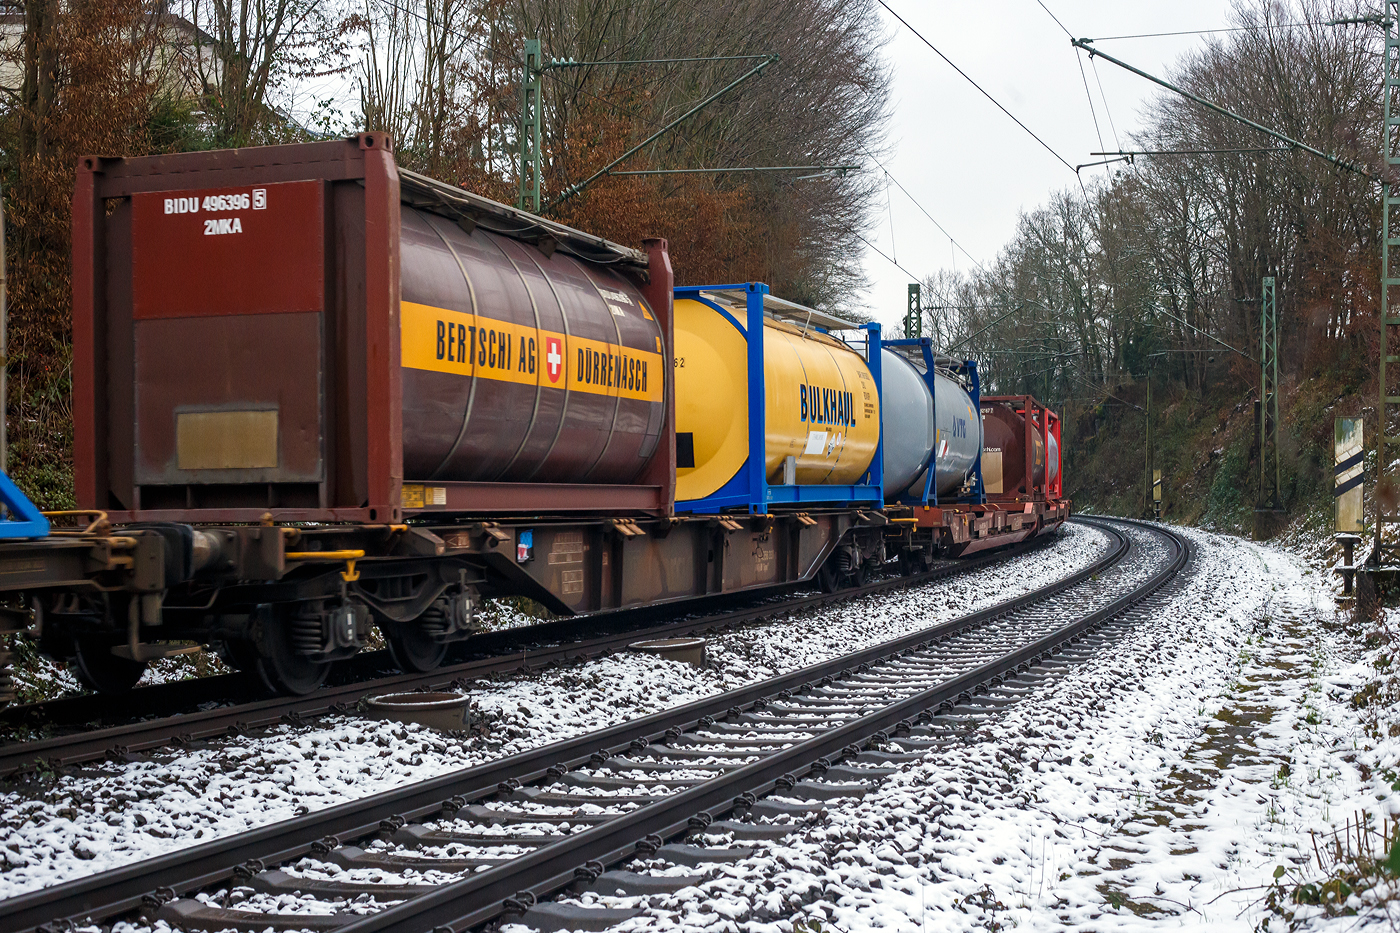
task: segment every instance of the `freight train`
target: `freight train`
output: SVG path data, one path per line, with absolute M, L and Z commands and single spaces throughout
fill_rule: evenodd
M 912 574 L 940 555 L 956 556 L 1050 532 L 1070 515 L 1060 476 L 1060 425 L 1056 414 L 1029 397 L 982 397 L 975 362 L 938 357 L 929 339 L 882 340 L 880 330 L 782 300 L 760 283 L 676 288 L 665 240 L 628 248 L 397 167 L 388 136 L 369 132 L 342 141 L 138 158 L 82 158 L 73 201 L 73 415 L 77 511 L 39 516 L 8 494 L 13 521 L 0 524 L 1 631 L 23 632 L 101 692 L 130 689 L 150 661 L 202 644 L 279 692 L 308 693 L 379 629 L 403 670 L 429 671 L 474 630 L 482 598 L 526 596 L 558 614 L 591 613 L 816 580 L 828 590 L 855 584 L 889 561 Z

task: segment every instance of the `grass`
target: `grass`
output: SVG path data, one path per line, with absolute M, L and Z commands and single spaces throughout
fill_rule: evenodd
M 1344 827 L 1327 834 L 1311 833 L 1313 855 L 1303 864 L 1295 867 L 1277 866 L 1265 901 L 1267 908 L 1294 928 L 1319 915 L 1329 918 L 1356 916 L 1358 908 L 1393 902 L 1400 893 L 1400 822 L 1393 818 L 1376 826 L 1371 814 L 1359 812 L 1348 818 Z

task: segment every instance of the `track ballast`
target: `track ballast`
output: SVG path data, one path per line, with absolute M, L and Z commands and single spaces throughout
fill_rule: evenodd
M 1093 630 L 1131 613 L 1184 567 L 1189 552 L 1180 537 L 1163 530 L 1094 522 L 1119 541 L 1105 558 L 1047 588 L 906 637 L 703 701 L 470 769 L 3 902 L 1 930 L 28 930 L 59 918 L 110 919 L 133 910 L 186 929 L 336 929 L 374 931 L 464 930 L 510 915 L 542 928 L 606 926 L 624 916 L 542 899 L 568 887 L 655 894 L 695 880 L 611 868 L 634 857 L 694 867 L 745 856 L 746 842 L 788 834 L 827 800 L 858 795 L 937 737 L 938 715 L 1061 651 Z M 279 913 L 277 897 L 297 890 L 327 904 L 331 914 Z M 667 844 L 690 832 L 701 845 Z

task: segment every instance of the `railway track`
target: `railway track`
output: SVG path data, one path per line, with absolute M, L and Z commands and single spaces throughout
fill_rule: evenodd
M 1187 563 L 1190 549 L 1178 535 L 1157 527 L 1093 520 L 1117 542 L 1100 561 L 1050 586 L 970 615 L 871 648 L 663 713 L 311 814 L 0 902 L 0 932 L 62 928 L 70 918 L 106 922 L 135 915 L 190 930 L 344 930 L 350 933 L 461 931 L 499 920 L 521 920 L 540 929 L 604 929 L 638 911 L 546 900 L 567 890 L 642 895 L 663 893 L 696 883 L 712 864 L 746 858 L 754 848 L 796 830 L 830 801 L 860 796 L 894 769 L 938 746 L 946 713 L 1011 677 L 1079 649 L 1106 625 L 1125 627 L 1151 615 L 1153 600 Z
M 308 696 L 261 699 L 203 709 L 198 707 L 242 689 L 247 675 L 229 675 L 139 688 L 126 697 L 87 696 L 15 708 L 0 713 L 0 729 L 24 724 L 54 724 L 73 731 L 36 740 L 0 745 L 0 779 L 39 769 L 51 770 L 106 758 L 120 759 L 173 744 L 188 745 L 353 709 L 362 697 L 385 693 L 453 688 L 482 677 L 594 657 L 626 648 L 644 632 L 646 638 L 666 638 L 705 633 L 873 594 L 938 581 L 998 564 L 1046 544 L 1043 538 L 965 560 L 949 561 L 922 574 L 884 579 L 829 594 L 804 594 L 780 601 L 744 599 L 740 608 L 657 625 L 658 609 L 619 611 L 592 617 L 559 620 L 474 637 L 461 644 L 458 652 L 480 656 L 423 674 L 376 676 L 323 688 Z M 127 719 L 116 725 L 92 729 L 92 721 Z M 364 668 L 373 671 L 374 659 L 365 659 Z M 665 607 L 671 614 L 683 607 Z

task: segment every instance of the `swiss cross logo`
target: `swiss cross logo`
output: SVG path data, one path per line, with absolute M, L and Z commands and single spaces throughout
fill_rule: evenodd
M 556 338 L 547 338 L 545 361 L 546 359 L 548 376 L 551 382 L 558 382 L 561 374 L 563 359 L 561 341 Z

